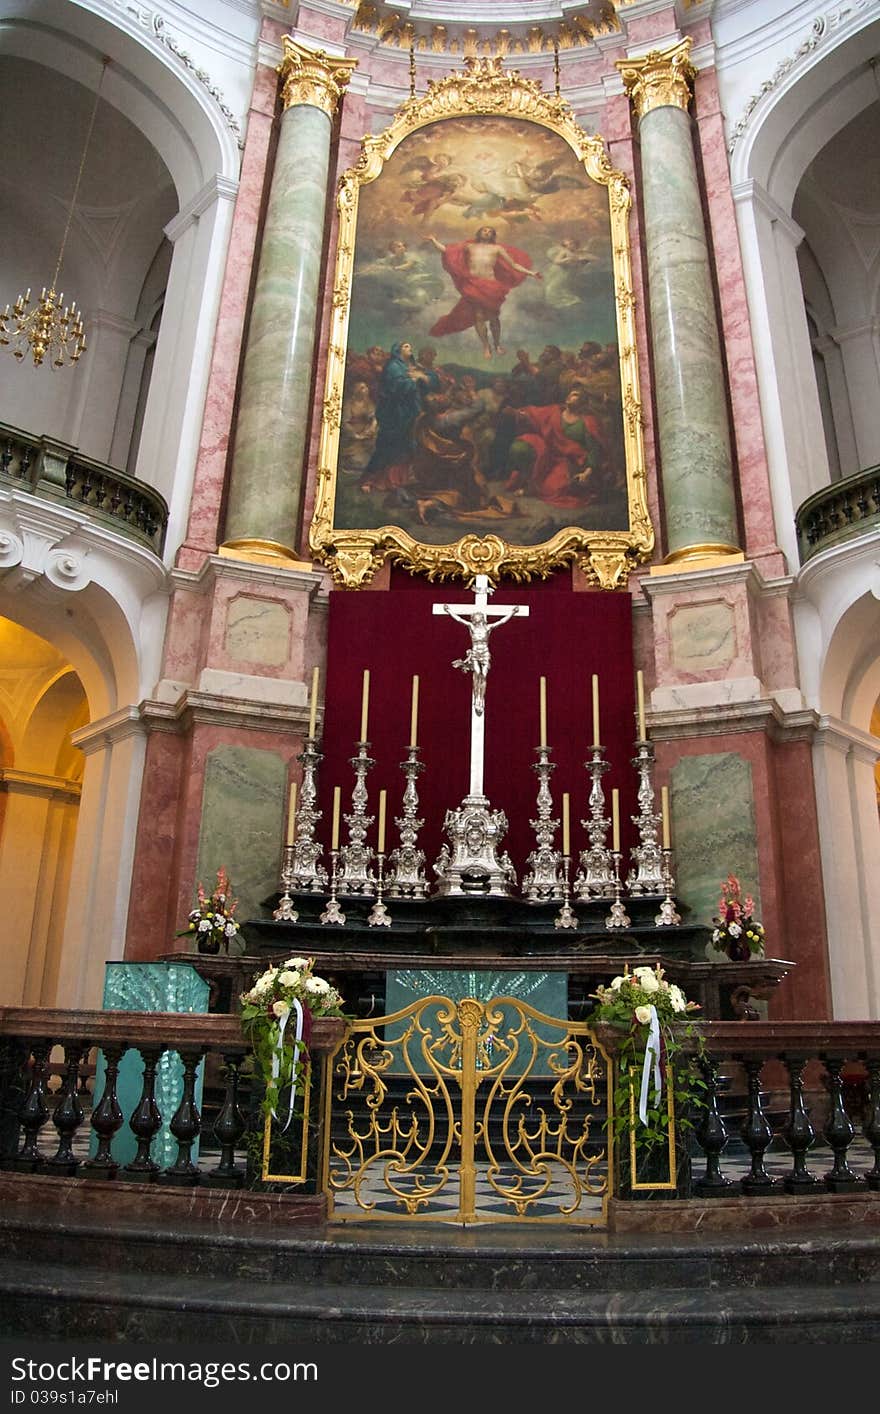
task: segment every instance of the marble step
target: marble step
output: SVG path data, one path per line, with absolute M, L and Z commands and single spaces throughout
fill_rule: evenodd
M 864 1343 L 880 1337 L 880 1282 L 849 1286 L 810 1284 L 775 1287 L 735 1286 L 705 1289 L 669 1286 L 638 1290 L 526 1290 L 506 1288 L 473 1290 L 277 1281 L 236 1280 L 220 1269 L 209 1275 L 174 1276 L 6 1260 L 0 1267 L 0 1335 L 5 1338 L 164 1341 L 222 1341 L 239 1345 L 302 1342 L 313 1345 L 348 1343 L 495 1344 L 822 1343 Z

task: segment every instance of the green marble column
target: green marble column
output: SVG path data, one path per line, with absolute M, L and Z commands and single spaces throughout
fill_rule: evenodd
M 313 51 L 284 36 L 284 58 L 279 70 L 283 83 L 283 111 L 247 339 L 230 480 L 223 552 L 238 558 L 295 562 L 298 526 L 316 327 L 320 265 L 325 218 L 332 116 L 357 61 L 333 58 L 322 51 Z
M 617 63 L 639 119 L 644 227 L 647 254 L 654 376 L 667 537 L 667 562 L 738 553 L 738 532 L 725 387 L 707 243 L 688 108 L 694 70 L 689 60 L 690 38 L 668 50 Z

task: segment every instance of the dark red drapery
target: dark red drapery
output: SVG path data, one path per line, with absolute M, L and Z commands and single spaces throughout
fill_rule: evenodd
M 551 779 L 556 815 L 561 819 L 562 791 L 571 795 L 571 846 L 574 857 L 589 843 L 580 821 L 589 816 L 590 779 L 584 767 L 592 740 L 591 676 L 599 676 L 601 736 L 611 768 L 602 778 L 609 820 L 612 788 L 619 788 L 624 875 L 635 836 L 628 817 L 636 811 L 637 777 L 631 763 L 635 736 L 631 597 L 626 593 L 550 591 L 551 585 L 514 588 L 501 584 L 489 603 L 529 605 L 529 617 L 511 619 L 490 636 L 491 665 L 487 688 L 485 789 L 493 808 L 505 811 L 510 826 L 505 842 L 520 881 L 535 840 L 533 827 L 538 781 L 533 769 L 539 737 L 539 678 L 547 677 L 549 746 L 556 767 Z M 366 592 L 334 591 L 330 597 L 326 702 L 318 801 L 324 813 L 317 835 L 329 847 L 334 785 L 341 786 L 342 814 L 350 811 L 354 775 L 350 762 L 360 730 L 363 671 L 370 671 L 368 737 L 376 764 L 367 779 L 370 815 L 378 816 L 379 790 L 387 789 L 387 854 L 399 844 L 393 817 L 400 814 L 405 779 L 399 768 L 409 739 L 412 675 L 420 676 L 418 740 L 425 769 L 418 781 L 420 813 L 426 821 L 418 839 L 427 856 L 427 880 L 435 882 L 431 867 L 444 840 L 443 819 L 468 794 L 471 677 L 451 665 L 471 646 L 467 629 L 449 618 L 432 614 L 433 603 L 472 604 L 473 594 L 461 584 L 435 586 L 422 581 L 415 587 Z M 376 848 L 376 823 L 367 839 Z M 343 822 L 339 842 L 346 843 L 347 830 Z

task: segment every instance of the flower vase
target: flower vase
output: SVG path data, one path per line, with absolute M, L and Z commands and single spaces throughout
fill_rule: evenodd
M 220 939 L 212 932 L 204 932 L 197 935 L 197 951 L 201 954 L 207 954 L 214 955 L 219 954 L 221 947 Z

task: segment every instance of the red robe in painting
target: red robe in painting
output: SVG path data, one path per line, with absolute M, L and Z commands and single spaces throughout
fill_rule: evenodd
M 531 473 L 531 490 L 548 504 L 564 508 L 581 507 L 595 498 L 602 469 L 595 462 L 604 460 L 604 441 L 598 422 L 592 415 L 580 414 L 577 420 L 583 424 L 590 440 L 585 444 L 568 436 L 562 418 L 562 407 L 557 405 L 523 407 L 517 410 L 517 438 L 535 449 L 536 457 Z M 585 468 L 585 464 L 593 467 L 593 475 L 586 482 L 575 482 L 573 478 Z
M 429 337 L 440 337 L 474 327 L 474 311 L 479 310 L 490 316 L 498 314 L 508 293 L 525 279 L 525 275 L 512 269 L 499 260 L 495 261 L 494 278 L 481 278 L 471 275 L 467 267 L 466 249 L 476 241 L 447 244 L 442 254 L 442 264 L 450 275 L 461 297 L 451 311 L 437 321 L 429 331 Z M 529 270 L 532 263 L 530 257 L 518 249 L 498 242 L 509 258 Z

